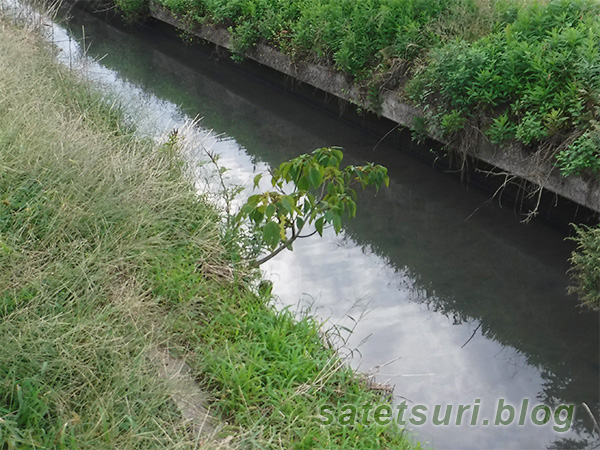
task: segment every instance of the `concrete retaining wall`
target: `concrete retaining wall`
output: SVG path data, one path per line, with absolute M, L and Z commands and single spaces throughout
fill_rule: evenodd
M 501 147 L 492 144 L 480 133 L 471 147 L 466 150 L 469 155 L 497 168 L 502 172 L 519 177 L 594 211 L 600 214 L 600 179 L 586 179 L 576 176 L 562 177 L 556 169 L 552 169 L 550 161 L 540 161 L 529 155 L 519 146 Z M 259 44 L 245 55 L 250 59 L 284 74 L 368 110 L 370 106 L 363 100 L 357 87 L 347 81 L 343 75 L 330 68 L 310 63 L 294 63 L 289 57 L 266 45 Z M 197 26 L 190 30 L 182 21 L 176 18 L 172 12 L 152 2 L 149 7 L 151 16 L 178 28 L 184 29 L 205 40 L 231 50 L 230 35 L 226 30 L 209 25 Z M 420 111 L 413 106 L 401 102 L 399 91 L 385 89 L 380 92 L 381 104 L 378 114 L 405 127 L 411 127 L 416 116 L 420 116 Z

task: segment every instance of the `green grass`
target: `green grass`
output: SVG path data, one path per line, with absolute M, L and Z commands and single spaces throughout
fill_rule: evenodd
M 428 130 L 450 141 L 466 139 L 459 147 L 470 146 L 465 129 L 478 128 L 492 143 L 504 145 L 517 142 L 556 164 L 564 176 L 600 173 L 600 152 L 597 148 L 597 125 L 600 120 L 600 3 L 592 0 L 155 0 L 170 9 L 191 27 L 204 23 L 212 23 L 230 29 L 235 54 L 239 57 L 259 42 L 265 42 L 298 61 L 310 61 L 330 66 L 345 74 L 359 86 L 375 112 L 379 108 L 379 89 L 399 86 L 406 89 L 403 96 L 424 108 Z M 114 0 L 124 12 L 139 11 L 141 0 Z
M 119 115 L 54 63 L 51 53 L 40 45 L 36 32 L 14 28 L 0 21 L 0 342 L 0 448 L 181 448 L 193 445 L 185 425 L 168 394 L 169 386 L 158 378 L 147 356 L 153 348 L 164 345 L 168 337 L 160 323 L 156 303 L 143 288 L 142 263 L 180 241 L 193 242 L 200 254 L 212 251 L 217 231 L 210 233 L 171 232 L 172 221 L 210 223 L 211 209 L 197 201 L 187 181 L 176 178 L 165 157 L 147 145 L 120 131 Z
M 159 2 L 185 18 L 191 24 L 212 23 L 230 27 L 235 50 L 241 54 L 261 41 L 266 42 L 297 59 L 315 61 L 328 64 L 358 80 L 368 79 L 376 72 L 387 69 L 400 60 L 412 61 L 423 56 L 423 51 L 451 39 L 457 38 L 472 40 L 490 32 L 495 14 L 494 0 L 345 0 L 338 1 L 328 0 L 160 0 Z M 127 13 L 135 8 L 131 0 L 117 0 L 117 4 Z
M 85 449 L 220 448 L 326 448 L 331 449 L 418 448 L 419 444 L 410 444 L 400 428 L 369 426 L 319 426 L 315 416 L 323 403 L 372 404 L 383 401 L 356 376 L 322 340 L 321 325 L 310 317 L 297 318 L 288 312 L 272 309 L 269 296 L 256 294 L 250 286 L 251 274 L 232 270 L 230 252 L 222 242 L 221 213 L 197 195 L 185 165 L 172 145 L 159 146 L 133 137 L 118 111 L 107 106 L 100 97 L 54 62 L 51 52 L 42 44 L 35 30 L 17 28 L 0 19 L 0 340 L 0 447 L 8 449 L 41 448 Z M 187 360 L 196 378 L 208 392 L 210 410 L 228 426 L 217 436 L 193 437 L 170 395 L 174 387 L 159 375 L 150 355 L 159 347 Z
M 600 3 L 586 0 L 553 0 L 546 3 L 532 1 L 522 5 L 504 5 L 505 11 L 495 23 L 493 33 L 472 42 L 458 40 L 437 48 L 430 53 L 428 66 L 414 78 L 410 87 L 419 102 L 434 105 L 433 121 L 441 124 L 442 132 L 449 136 L 457 130 L 444 124 L 454 114 L 484 131 L 490 141 L 499 144 L 515 141 L 534 148 L 548 149 L 554 154 L 560 154 L 557 161 L 563 175 L 578 174 L 585 171 L 597 174 L 600 170 L 600 151 L 590 149 L 600 115 Z

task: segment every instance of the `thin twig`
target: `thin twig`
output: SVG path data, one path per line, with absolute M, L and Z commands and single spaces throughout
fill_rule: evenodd
M 461 349 L 465 347 L 474 337 L 475 335 L 482 325 L 482 322 L 479 323 L 479 324 L 473 332 L 471 336 L 461 347 Z
M 383 141 L 385 139 L 394 131 L 399 127 L 397 126 L 399 125 L 395 124 L 392 129 L 385 134 L 377 143 L 373 148 L 372 151 L 374 152 L 377 148 Z
M 306 238 L 310 237 L 314 235 L 319 231 L 317 230 L 316 230 L 311 233 L 307 235 L 298 235 L 298 238 Z

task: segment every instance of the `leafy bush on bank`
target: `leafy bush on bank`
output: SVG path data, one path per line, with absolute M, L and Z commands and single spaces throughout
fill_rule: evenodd
M 160 0 L 160 4 L 186 17 L 192 24 L 213 23 L 228 27 L 232 33 L 234 46 L 238 52 L 243 53 L 261 40 L 267 42 L 296 59 L 322 62 L 331 65 L 355 79 L 368 78 L 375 71 L 384 70 L 396 59 L 412 60 L 422 55 L 422 51 L 446 39 L 460 36 L 469 38 L 473 34 L 479 35 L 486 32 L 480 9 L 473 0 L 302 0 Z M 136 0 L 118 0 L 118 4 L 130 9 L 129 3 Z
M 576 229 L 576 235 L 571 239 L 577 243 L 577 248 L 572 255 L 571 260 L 572 267 L 570 271 L 573 284 L 570 291 L 578 295 L 583 305 L 596 310 L 600 310 L 600 226 L 593 227 L 579 226 Z
M 600 123 L 594 122 L 591 128 L 587 130 L 566 149 L 559 151 L 556 157 L 560 168 L 563 174 L 567 176 L 572 174 L 579 175 L 586 172 L 596 175 L 600 174 Z
M 594 125 L 600 116 L 600 3 L 586 0 L 554 0 L 547 3 L 530 2 L 521 5 L 513 4 L 495 21 L 493 33 L 474 42 L 454 41 L 431 51 L 428 67 L 415 77 L 412 88 L 420 102 L 435 104 L 443 126 L 448 134 L 457 130 L 444 124 L 453 114 L 466 120 L 475 121 L 492 142 L 501 144 L 513 140 L 531 146 L 546 146 L 555 151 L 560 150 L 558 162 L 564 175 L 577 174 L 585 170 L 600 171 L 600 150 L 596 144 L 598 132 Z

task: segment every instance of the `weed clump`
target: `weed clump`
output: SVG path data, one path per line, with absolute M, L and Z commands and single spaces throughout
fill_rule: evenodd
M 536 148 L 549 148 L 557 157 L 558 164 L 564 176 L 585 171 L 597 172 L 600 168 L 599 149 L 592 149 L 593 136 L 597 134 L 594 127 L 600 116 L 600 3 L 584 0 L 570 1 L 554 0 L 547 3 L 506 4 L 498 3 L 504 9 L 494 24 L 494 30 L 488 35 L 473 42 L 461 41 L 450 42 L 431 51 L 428 66 L 413 79 L 414 98 L 423 103 L 432 103 L 442 118 L 441 125 L 445 132 L 451 133 L 455 129 L 447 126 L 444 113 L 449 110 L 478 125 L 492 142 L 500 144 L 515 141 Z
M 593 227 L 579 226 L 575 228 L 577 234 L 571 239 L 577 243 L 577 248 L 572 255 L 571 260 L 572 267 L 570 271 L 571 275 L 572 285 L 569 290 L 578 295 L 582 304 L 592 309 L 596 310 L 600 310 L 600 226 Z

